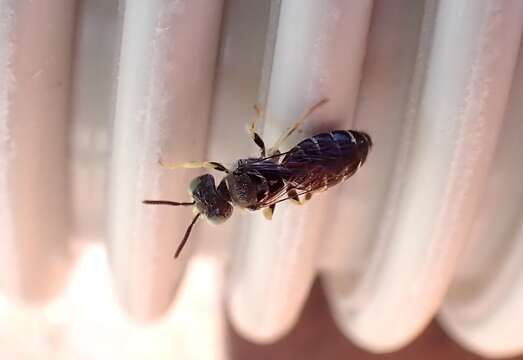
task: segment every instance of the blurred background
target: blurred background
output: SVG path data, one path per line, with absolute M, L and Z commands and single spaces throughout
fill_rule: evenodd
M 0 357 L 8 359 L 298 359 L 523 358 L 523 162 L 521 158 L 523 75 L 522 41 L 523 2 L 518 0 L 325 0 L 49 0 L 0 0 Z M 190 201 L 186 186 L 202 171 L 192 169 L 166 170 L 158 166 L 158 158 L 168 162 L 212 160 L 231 166 L 238 158 L 258 155 L 244 128 L 254 115 L 254 103 L 265 109 L 257 128 L 269 147 L 304 111 L 323 98 L 328 99 L 284 145 L 283 151 L 317 132 L 338 129 L 362 129 L 372 136 L 374 145 L 365 165 L 347 182 L 315 197 L 304 206 L 279 203 L 271 222 L 259 214 L 235 210 L 232 218 L 220 227 L 198 222 L 180 258 L 172 257 L 192 217 L 191 209 L 142 205 L 144 199 Z

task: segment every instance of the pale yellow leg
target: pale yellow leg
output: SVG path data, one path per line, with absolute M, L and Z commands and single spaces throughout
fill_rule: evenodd
M 304 202 L 298 197 L 293 197 L 289 198 L 289 201 L 294 204 L 300 206 L 304 204 Z
M 274 205 L 263 209 L 263 212 L 262 210 L 264 217 L 268 220 L 272 220 L 273 215 L 275 207 Z
M 320 101 L 311 107 L 300 116 L 287 130 L 276 142 L 269 150 L 268 153 L 269 156 L 277 154 L 278 150 L 286 139 L 295 132 L 310 115 L 317 109 L 321 106 L 328 102 L 328 98 L 325 98 Z
M 261 151 L 261 157 L 265 157 L 265 145 L 263 139 L 257 134 L 256 129 L 256 124 L 258 120 L 262 117 L 263 113 L 262 109 L 259 105 L 255 105 L 254 107 L 255 111 L 255 115 L 252 120 L 248 125 L 247 127 L 247 131 L 250 137 L 260 149 Z
M 172 170 L 182 168 L 189 168 L 194 169 L 203 168 L 208 169 L 228 172 L 228 170 L 222 165 L 218 163 L 212 162 L 195 162 L 173 163 L 163 163 L 161 159 L 157 162 L 163 167 L 167 169 L 171 169 Z
M 263 110 L 262 110 L 260 105 L 256 104 L 257 105 L 254 105 L 255 114 L 250 122 L 247 127 L 247 131 L 252 140 L 254 141 L 255 137 L 256 129 L 256 125 L 258 121 L 263 115 Z
M 301 197 L 295 192 L 290 192 L 289 195 L 290 196 L 289 199 L 293 204 L 298 205 L 303 205 L 307 202 L 312 198 L 313 193 L 306 193 L 305 195 L 301 195 Z

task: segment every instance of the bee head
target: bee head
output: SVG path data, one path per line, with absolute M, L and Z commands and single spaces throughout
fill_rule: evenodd
M 212 223 L 219 224 L 227 220 L 232 214 L 233 208 L 228 199 L 221 196 L 217 190 L 215 185 L 215 181 L 212 175 L 206 174 L 192 180 L 189 186 L 189 190 L 194 200 L 197 210 L 203 215 Z
M 230 199 L 221 197 L 216 188 L 214 179 L 210 174 L 205 174 L 192 180 L 189 186 L 189 190 L 194 201 L 190 202 L 179 202 L 164 200 L 143 200 L 143 204 L 158 205 L 181 206 L 196 206 L 197 212 L 187 229 L 184 236 L 174 255 L 175 259 L 179 256 L 187 241 L 191 233 L 193 227 L 197 221 L 202 215 L 207 218 L 210 222 L 217 224 L 221 223 L 228 219 L 232 214 L 233 206 L 229 203 Z

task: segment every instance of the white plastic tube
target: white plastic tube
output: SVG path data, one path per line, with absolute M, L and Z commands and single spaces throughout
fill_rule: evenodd
M 404 178 L 413 131 L 425 78 L 425 74 L 431 49 L 437 2 L 433 1 L 422 2 L 406 0 L 400 4 L 384 1 L 375 1 L 367 50 L 367 59 L 363 71 L 359 106 L 356 115 L 356 127 L 367 130 L 374 140 L 374 145 L 366 163 L 344 188 L 334 213 L 337 221 L 333 222 L 330 232 L 331 236 L 325 246 L 322 261 L 323 284 L 336 321 L 346 335 L 351 336 L 349 327 L 351 311 L 365 306 L 366 298 L 359 298 L 361 292 L 361 281 L 372 258 L 379 256 L 377 238 L 380 223 L 389 221 L 396 216 L 395 206 L 398 206 L 399 189 Z M 387 201 L 393 205 L 385 207 Z M 392 179 L 396 179 L 396 183 L 392 185 Z M 411 9 L 404 13 L 403 8 Z M 387 252 L 384 246 L 380 251 Z
M 69 187 L 67 167 L 69 113 L 70 109 L 71 73 L 75 3 L 70 1 L 34 2 L 1 0 L 0 5 L 0 280 L 2 289 L 11 296 L 23 301 L 42 302 L 61 288 L 67 267 L 67 243 L 69 232 Z
M 514 73 L 523 27 L 523 3 L 519 0 L 361 0 L 227 0 L 116 0 L 62 1 L 0 0 L 0 316 L 0 330 L 9 343 L 0 355 L 29 353 L 16 341 L 25 336 L 36 346 L 27 351 L 56 357 L 87 353 L 101 358 L 147 354 L 193 358 L 225 358 L 224 314 L 220 304 L 223 283 L 230 320 L 242 336 L 259 343 L 276 341 L 294 326 L 315 276 L 320 272 L 336 323 L 349 340 L 372 352 L 394 351 L 412 341 L 436 313 L 447 333 L 468 350 L 491 358 L 522 354 L 523 252 L 523 171 L 521 159 L 523 72 L 522 56 Z M 142 199 L 188 200 L 187 185 L 199 170 L 167 171 L 156 164 L 159 158 L 167 162 L 212 160 L 229 164 L 241 157 L 256 156 L 259 151 L 243 130 L 253 114 L 252 105 L 259 102 L 267 111 L 257 128 L 269 147 L 302 112 L 324 97 L 329 99 L 280 150 L 285 150 L 316 132 L 352 128 L 369 132 L 375 143 L 365 165 L 346 183 L 314 197 L 304 207 L 279 203 L 271 223 L 260 214 L 235 211 L 233 218 L 218 228 L 199 223 L 180 259 L 171 258 L 192 216 L 190 209 L 142 205 Z M 106 272 L 103 246 L 86 247 L 66 291 L 60 291 L 69 269 L 69 236 L 103 241 L 107 223 L 110 275 Z M 186 278 L 187 291 L 178 291 L 187 263 L 200 239 L 206 245 Z M 34 303 L 55 299 L 46 306 L 18 307 L 11 299 Z M 116 306 L 110 283 L 114 280 L 117 296 L 131 320 Z M 165 315 L 165 320 L 146 327 L 133 321 L 158 319 Z M 107 346 L 86 348 L 104 338 L 112 338 Z M 176 296 L 176 308 L 170 316 L 166 310 Z
M 369 262 L 354 291 L 334 299 L 338 321 L 345 333 L 366 349 L 377 352 L 391 351 L 405 345 L 420 332 L 436 312 L 443 298 L 465 244 L 489 168 L 500 126 L 503 118 L 521 31 L 521 1 L 485 1 L 463 2 L 444 0 L 438 4 L 434 34 L 419 111 L 411 134 L 403 135 L 412 137 L 405 169 L 393 179 L 389 202 L 385 206 L 385 213 L 392 214 L 380 224 L 381 228 Z
M 330 98 L 329 103 L 312 115 L 304 127 L 304 132 L 292 137 L 285 146 L 291 146 L 316 131 L 333 127 L 350 128 L 359 84 L 359 76 L 364 54 L 372 1 L 347 2 L 337 0 L 321 1 L 282 1 L 281 5 L 274 56 L 268 89 L 268 100 L 263 137 L 269 147 L 294 120 L 309 107 L 323 98 Z M 320 242 L 328 203 L 328 195 L 321 195 L 314 199 L 314 205 L 301 208 L 280 204 L 276 208 L 272 222 L 268 222 L 259 214 L 254 215 L 247 236 L 240 239 L 232 265 L 228 306 L 232 321 L 241 334 L 257 342 L 271 342 L 285 334 L 296 321 L 316 272 L 317 264 L 317 249 Z
M 416 0 L 403 0 L 394 2 L 379 0 L 374 3 L 364 65 L 353 127 L 367 132 L 371 135 L 374 145 L 364 166 L 346 183 L 340 186 L 338 193 L 330 206 L 331 220 L 326 234 L 329 239 L 322 244 L 322 270 L 329 273 L 350 272 L 352 277 L 364 271 L 372 248 L 373 240 L 383 213 L 383 205 L 388 194 L 391 175 L 398 170 L 398 148 L 409 141 L 403 135 L 403 129 L 411 126 L 423 81 L 432 32 L 432 22 L 428 20 L 434 15 L 435 7 Z M 345 286 L 351 286 L 350 279 L 344 279 Z
M 71 175 L 72 189 L 71 194 L 73 209 L 73 239 L 105 240 L 105 226 L 107 218 L 107 180 L 108 162 L 111 149 L 111 135 L 115 106 L 117 69 L 120 47 L 123 14 L 119 11 L 119 0 L 91 0 L 79 2 L 76 13 L 76 36 L 74 62 L 72 108 L 72 125 L 70 129 L 71 147 Z
M 259 150 L 246 132 L 247 125 L 254 115 L 254 104 L 265 104 L 266 89 L 264 89 L 272 65 L 273 41 L 277 28 L 273 23 L 278 20 L 279 0 L 264 1 L 252 0 L 229 0 L 224 5 L 220 54 L 217 63 L 211 122 L 206 159 L 223 163 L 230 167 L 240 158 L 259 155 Z M 199 228 L 199 234 L 203 244 L 201 253 L 229 257 L 235 240 L 241 236 L 245 226 L 243 219 L 253 215 L 235 209 L 232 216 L 226 223 L 215 226 L 203 223 Z M 218 182 L 223 178 L 223 173 L 212 172 Z M 259 125 L 264 125 L 260 120 Z
M 150 319 L 163 314 L 171 302 L 194 243 L 190 242 L 176 262 L 172 256 L 192 216 L 191 211 L 185 207 L 148 206 L 141 203 L 145 199 L 165 199 L 186 202 L 189 198 L 186 188 L 195 171 L 167 171 L 158 165 L 159 158 L 166 162 L 200 160 L 204 155 L 212 92 L 222 10 L 222 1 L 165 1 L 161 0 L 147 1 L 134 0 L 126 2 L 122 36 L 113 142 L 113 156 L 110 168 L 109 219 L 108 223 L 110 256 L 116 284 L 123 306 L 137 319 Z
M 517 68 L 513 78 L 510 98 L 489 176 L 485 193 L 479 203 L 478 212 L 470 234 L 470 241 L 463 255 L 463 260 L 458 268 L 442 308 L 440 319 L 448 333 L 470 350 L 488 357 L 505 357 L 518 355 L 523 352 L 523 321 L 521 307 L 523 300 L 523 226 L 522 218 L 523 188 L 523 163 L 521 157 L 521 139 L 523 135 L 523 123 L 521 119 L 523 90 L 523 58 L 520 50 Z M 515 27 L 513 36 L 504 39 L 505 53 L 510 47 L 517 48 L 517 29 L 521 30 L 521 22 L 506 22 L 506 27 Z

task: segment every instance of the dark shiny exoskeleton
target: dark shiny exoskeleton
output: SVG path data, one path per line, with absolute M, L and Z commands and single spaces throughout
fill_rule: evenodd
M 230 199 L 233 205 L 251 210 L 256 210 L 265 208 L 287 199 L 299 200 L 299 196 L 316 192 L 324 191 L 350 177 L 365 162 L 368 152 L 372 145 L 371 137 L 367 133 L 351 130 L 339 130 L 313 136 L 302 141 L 286 153 L 265 158 L 251 158 L 239 160 L 235 168 L 222 181 L 220 194 L 225 198 Z
M 363 132 L 351 130 L 339 130 L 316 135 L 303 141 L 296 145 L 295 150 L 286 155 L 281 162 L 284 167 L 292 172 L 301 170 L 304 174 L 291 176 L 290 180 L 299 190 L 312 191 L 324 191 L 353 175 L 366 160 L 369 151 L 372 146 L 372 141 L 369 135 Z
M 255 131 L 255 120 L 250 130 L 252 139 L 261 149 L 261 157 L 241 159 L 230 169 L 217 162 L 197 162 L 162 166 L 169 168 L 185 167 L 192 168 L 208 168 L 226 172 L 225 176 L 216 187 L 213 175 L 207 174 L 194 178 L 189 187 L 193 202 L 180 203 L 160 200 L 147 200 L 143 203 L 154 204 L 196 206 L 197 213 L 187 230 L 182 242 L 175 253 L 176 258 L 186 242 L 193 225 L 199 217 L 203 216 L 213 223 L 220 223 L 228 219 L 232 214 L 233 206 L 251 210 L 263 209 L 267 218 L 271 217 L 277 203 L 290 199 L 299 203 L 310 198 L 312 193 L 324 191 L 352 176 L 365 161 L 372 146 L 371 137 L 364 132 L 352 130 L 339 130 L 318 134 L 303 140 L 287 152 L 280 153 L 278 147 L 301 123 L 315 108 L 327 101 L 323 100 L 297 121 L 266 155 L 265 143 Z

